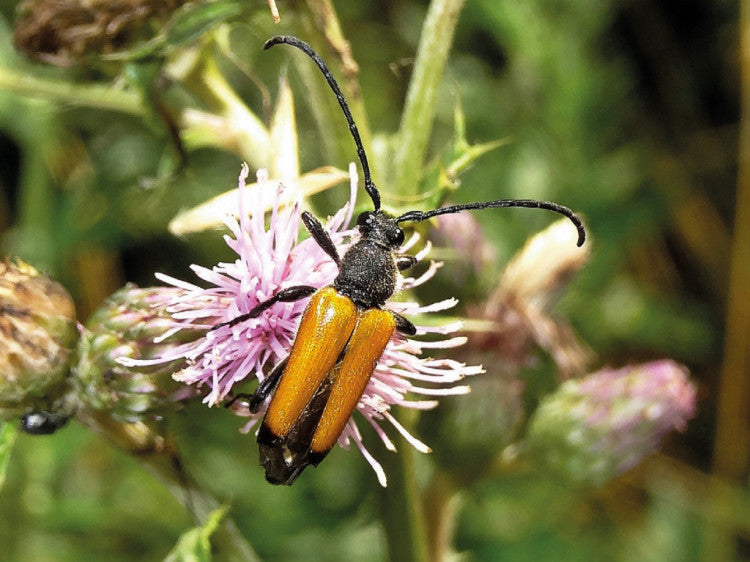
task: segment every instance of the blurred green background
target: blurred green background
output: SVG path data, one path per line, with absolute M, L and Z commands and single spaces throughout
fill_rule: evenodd
M 746 303 L 750 294 L 740 272 L 730 286 L 730 271 L 748 271 L 750 258 L 733 249 L 733 233 L 749 228 L 736 213 L 741 99 L 740 4 L 718 0 L 469 0 L 463 10 L 440 88 L 429 154 L 437 155 L 451 142 L 455 104 L 463 108 L 469 142 L 508 141 L 465 171 L 454 201 L 512 197 L 556 200 L 583 214 L 592 238 L 593 258 L 562 297 L 554 313 L 567 318 L 605 366 L 670 357 L 688 366 L 699 389 L 699 412 L 684 434 L 671 436 L 662 453 L 599 490 L 581 492 L 528 471 L 474 482 L 458 493 L 454 548 L 474 560 L 717 560 L 750 558 L 750 500 L 745 486 L 750 458 Z M 215 231 L 179 239 L 168 233 L 166 224 L 177 213 L 233 186 L 244 154 L 218 142 L 184 137 L 185 164 L 159 108 L 165 107 L 180 125 L 181 111 L 208 103 L 197 86 L 164 77 L 175 52 L 154 53 L 139 71 L 158 75 L 154 81 L 128 75 L 122 61 L 90 59 L 62 68 L 32 61 L 14 50 L 12 38 L 17 2 L 1 1 L 0 38 L 0 253 L 23 258 L 65 285 L 74 296 L 81 321 L 108 295 L 128 281 L 148 287 L 156 270 L 193 281 L 188 264 L 210 265 L 230 256 Z M 19 435 L 0 500 L 0 560 L 39 561 L 161 559 L 192 522 L 179 504 L 134 460 L 76 424 L 48 438 Z M 337 450 L 288 490 L 265 484 L 253 440 L 238 433 L 236 417 L 192 406 L 169 421 L 191 474 L 232 505 L 232 518 L 263 560 L 379 560 L 388 556 L 377 514 L 381 490 L 360 455 Z M 282 66 L 287 68 L 297 104 L 301 170 L 328 164 L 344 169 L 356 155 L 330 92 L 308 89 L 286 53 L 263 53 L 259 48 L 270 35 L 292 33 L 307 39 L 319 33 L 309 2 L 280 2 L 281 24 L 273 24 L 265 1 L 235 3 L 218 24 L 179 46 L 208 52 L 246 105 L 267 122 Z M 373 142 L 375 177 L 390 200 L 380 152 L 398 126 L 427 1 L 334 1 L 343 35 L 350 42 Z M 528 236 L 550 222 L 544 213 L 487 212 L 476 215 L 496 250 L 495 263 L 461 297 L 464 304 L 481 300 L 502 267 Z M 110 101 L 90 85 L 153 89 L 154 106 L 139 104 L 137 96 Z M 340 187 L 312 201 L 317 213 L 324 214 L 344 203 L 347 189 Z M 232 53 L 208 43 L 220 28 Z M 418 470 L 430 471 L 430 458 L 416 458 Z M 64 83 L 74 88 L 45 90 L 44 85 Z M 446 279 L 437 291 L 456 291 Z

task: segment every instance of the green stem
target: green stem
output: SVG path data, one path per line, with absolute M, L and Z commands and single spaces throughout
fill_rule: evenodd
M 455 28 L 465 0 L 432 0 L 423 27 L 412 77 L 407 94 L 406 102 L 397 138 L 394 159 L 394 179 L 393 188 L 400 196 L 417 196 L 436 106 L 437 93 L 449 51 L 452 44 Z
M 59 131 L 55 131 L 54 125 L 27 113 L 27 126 L 33 127 L 33 133 L 21 134 L 25 157 L 22 161 L 21 167 L 17 225 L 19 232 L 14 249 L 37 266 L 51 273 L 60 271 L 59 255 L 54 233 L 55 201 L 55 191 L 48 172 L 49 139 L 59 139 Z M 38 136 L 41 130 L 51 133 L 45 138 Z
M 21 159 L 15 228 L 16 234 L 9 239 L 8 249 L 10 253 L 19 256 L 49 273 L 59 272 L 61 256 L 54 232 L 56 194 L 49 172 L 49 163 L 60 146 L 65 146 L 63 133 L 59 129 L 56 119 L 50 116 L 52 105 L 42 100 L 13 95 L 6 98 L 6 118 L 2 120 L 1 126 L 10 131 L 20 144 L 25 158 Z
M 212 513 L 222 505 L 216 498 L 183 474 L 177 465 L 166 466 L 163 459 L 151 455 L 143 459 L 139 458 L 143 467 L 154 474 L 186 509 L 191 510 L 198 524 L 204 524 Z M 234 562 L 257 562 L 259 558 L 250 545 L 241 534 L 231 517 L 225 515 L 220 526 L 212 535 L 212 541 L 222 558 Z
M 371 134 L 359 84 L 357 77 L 360 68 L 354 59 L 350 44 L 344 36 L 334 6 L 330 0 L 307 0 L 308 7 L 312 13 L 317 27 L 321 30 L 330 48 L 334 50 L 340 62 L 340 67 L 344 78 L 341 84 L 342 90 L 344 91 L 354 119 L 357 124 L 363 144 L 367 149 L 371 144 Z
M 100 84 L 78 84 L 26 74 L 20 73 L 6 67 L 0 67 L 0 91 L 5 91 L 33 98 L 40 98 L 59 103 L 77 105 L 98 109 L 115 111 L 140 116 L 145 115 L 143 103 L 139 95 L 135 93 L 116 89 Z
M 456 486 L 452 479 L 440 470 L 436 470 L 426 491 L 424 500 L 426 517 L 429 554 L 429 559 L 434 562 L 447 559 L 451 551 L 456 519 L 456 512 L 459 504 Z
M 413 74 L 407 95 L 406 104 L 396 142 L 393 189 L 400 195 L 413 195 L 417 193 L 436 104 L 437 92 L 458 19 L 464 0 L 432 0 L 424 23 Z M 424 517 L 414 474 L 413 448 L 405 439 L 399 438 L 396 443 L 400 453 L 395 455 L 384 453 L 378 457 L 382 459 L 389 481 L 388 486 L 382 494 L 381 515 L 388 543 L 390 559 L 396 561 L 427 561 L 428 555 Z M 416 412 L 405 412 L 402 408 L 398 416 L 407 429 L 415 422 Z
M 713 463 L 713 473 L 721 479 L 739 482 L 745 481 L 750 461 L 750 433 L 746 423 L 738 423 L 737 420 L 746 420 L 750 412 L 750 348 L 747 344 L 747 335 L 750 330 L 750 302 L 747 298 L 747 288 L 750 283 L 750 1 L 744 0 L 740 4 L 740 28 L 741 98 L 742 104 L 739 131 L 738 179 L 733 241 L 732 246 L 723 362 L 719 384 Z M 713 519 L 714 524 L 708 527 L 703 552 L 703 560 L 733 559 L 738 555 L 735 531 Z M 711 495 L 713 506 L 717 513 L 731 510 L 733 497 L 715 484 L 716 492 Z
M 330 0 L 306 0 L 307 10 L 300 12 L 300 25 L 313 48 L 321 55 L 335 76 L 349 107 L 360 134 L 363 146 L 372 159 L 370 130 L 357 76 L 359 68 L 353 56 L 350 44 L 345 38 L 334 7 Z M 321 150 L 326 161 L 341 163 L 356 159 L 353 142 L 339 105 L 317 68 L 305 57 L 295 56 L 292 61 L 305 87 L 305 102 L 320 134 Z M 374 168 L 374 163 L 371 159 L 370 166 Z
M 134 457 L 148 471 L 155 475 L 184 507 L 192 514 L 199 524 L 204 523 L 210 514 L 221 505 L 217 499 L 191 479 L 184 469 L 175 445 L 158 431 L 146 423 L 119 423 L 105 413 L 84 408 L 77 411 L 76 420 Z M 212 540 L 224 558 L 233 562 L 254 562 L 259 559 L 252 548 L 241 535 L 234 522 L 229 517 L 225 517 L 221 525 L 212 536 Z
M 414 449 L 403 437 L 394 440 L 399 451 L 395 454 L 382 447 L 377 459 L 382 461 L 389 483 L 381 495 L 381 519 L 384 525 L 390 560 L 395 561 L 424 562 L 428 560 L 424 518 L 415 479 L 414 468 Z M 414 420 L 416 412 L 412 411 L 408 412 L 401 408 L 397 416 L 407 429 Z

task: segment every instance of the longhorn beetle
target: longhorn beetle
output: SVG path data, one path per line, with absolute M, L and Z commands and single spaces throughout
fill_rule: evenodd
M 360 213 L 356 222 L 361 237 L 341 257 L 323 225 L 308 211 L 303 212 L 301 218 L 310 235 L 340 269 L 332 285 L 320 289 L 305 285 L 285 288 L 240 316 L 216 326 L 231 326 L 259 316 L 277 302 L 291 302 L 311 297 L 302 317 L 291 351 L 263 380 L 253 394 L 239 394 L 230 401 L 244 399 L 251 412 L 257 412 L 267 398 L 271 398 L 257 437 L 261 462 L 270 483 L 291 485 L 308 464 L 318 465 L 337 441 L 360 399 L 380 357 L 395 331 L 408 335 L 416 334 L 414 323 L 383 306 L 395 291 L 398 272 L 415 265 L 416 257 L 395 253 L 404 241 L 404 233 L 399 224 L 405 222 L 420 222 L 442 214 L 497 207 L 524 207 L 550 210 L 569 218 L 578 231 L 578 247 L 585 243 L 585 229 L 580 219 L 568 208 L 552 202 L 506 199 L 448 206 L 425 212 L 414 210 L 395 217 L 382 210 L 379 192 L 372 180 L 366 154 L 348 105 L 336 81 L 322 59 L 307 43 L 293 36 L 276 36 L 265 42 L 264 49 L 283 43 L 299 48 L 316 63 L 339 102 L 354 140 L 364 175 L 364 187 L 373 204 L 373 210 Z

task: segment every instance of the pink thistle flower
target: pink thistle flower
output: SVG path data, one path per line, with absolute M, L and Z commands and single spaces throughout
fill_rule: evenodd
M 212 407 L 231 396 L 235 387 L 255 377 L 261 382 L 272 367 L 288 354 L 307 301 L 276 303 L 257 318 L 229 326 L 214 327 L 246 313 L 284 288 L 303 284 L 320 288 L 331 284 L 338 273 L 336 265 L 312 238 L 298 241 L 301 222 L 301 205 L 279 206 L 283 184 L 270 184 L 264 171 L 258 171 L 258 191 L 248 198 L 244 192 L 249 169 L 244 164 L 239 179 L 239 219 L 230 218 L 225 222 L 231 233 L 223 238 L 238 257 L 232 262 L 218 264 L 211 269 L 193 265 L 192 270 L 209 286 L 205 288 L 157 273 L 160 280 L 180 289 L 180 294 L 167 305 L 175 325 L 168 336 L 181 330 L 205 330 L 204 336 L 172 349 L 155 361 L 186 360 L 187 366 L 173 375 L 175 379 L 207 390 L 203 401 Z M 470 388 L 455 384 L 467 376 L 482 372 L 481 367 L 471 366 L 449 359 L 436 359 L 422 356 L 423 351 L 436 348 L 445 349 L 462 345 L 467 338 L 450 336 L 460 328 L 459 321 L 441 326 L 417 326 L 417 335 L 435 334 L 429 342 L 394 334 L 372 375 L 356 409 L 374 429 L 389 450 L 396 450 L 382 426 L 387 422 L 419 451 L 429 452 L 429 448 L 409 433 L 390 413 L 393 404 L 415 409 L 430 409 L 437 405 L 436 396 L 465 394 Z M 350 169 L 351 201 L 324 223 L 332 239 L 338 247 L 349 245 L 358 235 L 357 230 L 348 230 L 357 187 L 356 173 L 353 165 Z M 337 443 L 347 450 L 353 442 L 375 471 L 381 485 L 386 486 L 386 477 L 381 466 L 366 449 L 356 422 L 350 418 Z M 456 306 L 453 298 L 424 306 L 411 302 L 392 302 L 387 306 L 396 312 L 412 316 L 440 311 Z M 440 264 L 433 262 L 420 277 L 402 279 L 400 288 L 405 289 L 421 285 L 434 275 Z M 252 414 L 240 406 L 235 413 L 253 418 L 242 429 L 247 431 L 262 418 L 264 411 Z M 270 218 L 266 227 L 264 211 L 269 196 L 272 204 Z M 406 251 L 419 240 L 415 233 L 400 251 Z M 429 243 L 416 256 L 422 260 L 430 250 Z
M 549 467 L 574 481 L 600 484 L 634 466 L 647 455 L 655 451 L 666 435 L 673 430 L 684 431 L 688 420 L 696 414 L 696 390 L 689 380 L 687 370 L 669 359 L 615 370 L 605 369 L 582 378 L 567 381 L 555 392 L 544 399 L 532 418 L 527 437 L 532 448 Z

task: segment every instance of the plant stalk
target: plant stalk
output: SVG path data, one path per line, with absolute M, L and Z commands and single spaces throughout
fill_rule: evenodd
M 731 252 L 730 272 L 727 304 L 724 354 L 719 387 L 713 466 L 714 473 L 720 478 L 740 483 L 746 480 L 750 461 L 750 429 L 745 421 L 750 415 L 750 347 L 747 342 L 750 331 L 750 301 L 747 297 L 747 288 L 750 284 L 750 0 L 742 0 L 740 9 L 741 119 L 739 129 L 738 182 L 735 209 L 734 235 Z M 711 527 L 703 551 L 703 560 L 733 559 L 738 555 L 734 530 L 719 525 Z M 731 508 L 732 499 L 718 489 L 716 494 L 712 494 L 715 509 Z
M 419 186 L 426 157 L 427 144 L 430 137 L 436 107 L 438 88 L 441 82 L 444 69 L 464 0 L 432 0 L 423 27 L 412 76 L 397 137 L 394 158 L 394 172 L 392 189 L 402 197 L 413 197 L 419 194 Z
M 135 93 L 117 89 L 99 84 L 76 84 L 66 81 L 44 78 L 30 74 L 22 74 L 6 67 L 0 67 L 0 90 L 10 92 L 32 98 L 39 98 L 63 104 L 83 106 L 95 109 L 115 111 L 140 116 L 145 115 L 145 110 L 140 96 Z
M 158 478 L 172 494 L 192 515 L 198 524 L 204 523 L 210 514 L 221 505 L 218 500 L 195 482 L 185 471 L 175 444 L 145 423 L 121 423 L 114 420 L 106 414 L 92 410 L 84 409 L 78 411 L 76 419 L 84 425 L 133 457 L 149 472 Z M 220 526 L 213 535 L 212 539 L 223 558 L 235 562 L 256 562 L 258 558 L 251 546 L 245 540 L 230 517 L 225 517 Z
M 388 479 L 388 485 L 381 493 L 381 517 L 384 527 L 390 560 L 394 562 L 400 561 L 427 562 L 428 556 L 424 517 L 417 487 L 414 469 L 414 448 L 400 435 L 394 442 L 398 450 L 396 454 L 380 445 L 377 457 L 381 461 Z M 416 419 L 416 412 L 399 408 L 398 417 L 408 430 Z

